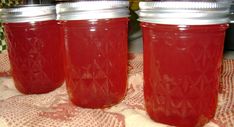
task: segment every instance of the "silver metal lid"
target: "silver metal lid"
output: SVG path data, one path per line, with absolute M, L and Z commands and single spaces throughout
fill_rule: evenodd
M 182 25 L 200 25 L 219 24 L 226 23 L 230 22 L 228 17 L 230 4 L 229 2 L 140 2 L 140 4 L 139 21 L 144 22 L 163 24 Z
M 57 19 L 60 20 L 80 20 L 97 19 L 114 18 L 129 17 L 129 9 L 128 11 L 129 2 L 127 1 L 81 1 L 79 2 L 75 2 L 63 3 L 56 5 L 57 15 Z
M 10 23 L 27 22 L 42 21 L 51 20 L 55 20 L 56 18 L 56 13 L 55 6 L 51 5 L 25 5 L 21 6 L 18 6 L 11 8 L 0 9 L 0 17 L 3 21 L 3 22 L 7 23 L 12 22 Z

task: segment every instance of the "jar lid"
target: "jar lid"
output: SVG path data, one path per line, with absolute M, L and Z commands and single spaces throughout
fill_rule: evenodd
M 129 15 L 129 9 L 128 11 L 129 2 L 127 1 L 81 1 L 77 2 L 71 2 L 58 4 L 56 5 L 57 15 L 57 19 L 60 20 L 81 20 L 96 19 L 115 18 L 128 17 Z
M 10 8 L 8 8 L 0 9 L 0 17 L 3 21 L 4 22 L 18 23 L 19 22 L 29 22 L 40 21 L 51 20 L 55 20 L 56 18 L 56 13 L 55 6 L 51 5 L 38 5 L 32 4 L 34 5 L 25 5 L 17 6 Z
M 228 23 L 230 18 L 228 18 L 230 3 L 228 2 L 140 2 L 139 7 L 140 5 L 139 20 L 139 21 L 143 22 L 156 23 L 162 24 L 183 25 L 203 25 Z

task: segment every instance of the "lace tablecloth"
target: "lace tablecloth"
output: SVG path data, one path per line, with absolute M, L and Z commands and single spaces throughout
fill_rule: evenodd
M 170 126 L 154 122 L 149 117 L 145 111 L 143 96 L 143 89 L 142 54 L 130 54 L 129 67 L 128 91 L 125 99 L 120 103 L 110 108 L 102 109 L 85 109 L 72 105 L 68 98 L 65 87 L 65 85 L 50 93 L 37 95 L 23 95 L 16 90 L 13 83 L 12 78 L 0 78 L 0 127 L 168 127 Z M 205 126 L 208 127 L 234 127 L 234 60 L 224 60 L 220 94 L 219 97 L 219 102 L 215 118 Z

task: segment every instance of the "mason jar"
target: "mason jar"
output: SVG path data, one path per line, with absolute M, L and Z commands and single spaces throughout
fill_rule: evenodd
M 63 41 L 65 44 L 65 74 L 68 93 L 71 101 L 78 106 L 88 108 L 103 108 L 111 106 L 118 103 L 125 97 L 127 85 L 128 45 L 128 18 L 129 14 L 128 5 L 129 5 L 128 1 L 81 1 L 77 2 L 62 3 L 57 5 L 57 11 L 60 28 Z
M 63 43 L 60 39 L 60 32 L 59 27 L 56 20 L 56 13 L 55 6 L 49 5 L 24 5 L 10 8 L 5 8 L 0 11 L 3 22 L 6 38 L 8 45 L 8 50 L 12 72 L 12 74 L 16 88 L 21 92 L 27 94 L 32 94 L 45 93 L 53 90 L 62 85 L 64 81 L 63 55 L 64 47 Z
M 221 2 L 195 2 L 167 1 L 165 2 L 140 2 L 140 11 L 139 15 L 143 34 L 144 58 L 144 96 L 146 109 L 150 117 L 155 121 L 176 126 L 185 127 L 202 126 L 214 117 L 217 105 L 218 91 L 220 78 L 225 31 L 228 27 L 228 21 L 229 3 Z

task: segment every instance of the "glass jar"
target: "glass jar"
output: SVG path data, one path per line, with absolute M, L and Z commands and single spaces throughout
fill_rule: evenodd
M 145 105 L 148 113 L 151 118 L 156 121 L 167 124 L 182 127 L 202 126 L 214 117 L 217 105 L 218 90 L 220 78 L 225 31 L 228 27 L 228 16 L 227 18 L 229 3 L 204 2 L 140 2 L 140 12 L 139 14 L 143 33 L 144 53 L 144 91 Z
M 12 8 L 2 9 L 1 11 L 5 33 L 8 44 L 8 49 L 11 67 L 12 67 L 12 74 L 15 84 L 16 88 L 21 92 L 27 94 L 32 94 L 45 93 L 53 90 L 62 85 L 64 81 L 64 77 L 63 58 L 60 56 L 63 56 L 64 46 L 60 39 L 59 27 L 56 20 L 56 15 L 55 6 L 43 5 L 31 5 L 29 6 L 20 6 Z
M 128 41 L 128 1 L 81 1 L 80 2 L 68 3 L 62 3 L 57 5 L 57 13 L 61 28 L 61 33 L 65 43 L 65 62 L 66 60 L 65 71 L 66 83 L 69 96 L 71 101 L 76 105 L 87 108 L 104 108 L 116 104 L 125 97 L 127 84 L 127 70 L 128 50 L 127 45 Z

